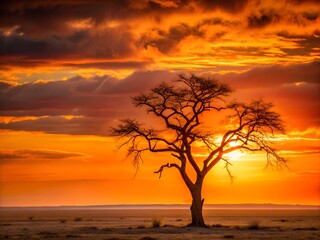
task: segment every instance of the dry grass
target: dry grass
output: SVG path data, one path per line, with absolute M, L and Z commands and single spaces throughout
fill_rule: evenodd
M 257 230 L 261 228 L 260 223 L 258 220 L 255 220 L 250 223 L 249 224 L 246 228 L 250 230 Z
M 64 219 L 59 219 L 60 223 L 65 223 L 67 221 Z
M 232 235 L 224 235 L 223 238 L 233 239 L 235 237 Z
M 161 220 L 157 218 L 154 218 L 152 221 L 152 226 L 153 228 L 157 228 L 161 227 Z

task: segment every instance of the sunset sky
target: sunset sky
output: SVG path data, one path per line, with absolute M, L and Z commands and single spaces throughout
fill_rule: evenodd
M 0 206 L 29 206 L 162 203 L 190 203 L 191 198 L 178 173 L 173 169 L 165 170 L 161 178 L 153 172 L 168 161 L 168 155 L 146 154 L 142 165 L 137 175 L 130 159 L 126 159 L 126 150 L 117 150 L 118 143 L 110 135 L 110 127 L 118 125 L 119 120 L 130 116 L 148 124 L 148 117 L 142 109 L 133 107 L 131 97 L 148 90 L 162 81 L 174 81 L 179 73 L 194 73 L 200 76 L 213 77 L 230 84 L 235 91 L 230 98 L 245 102 L 261 98 L 272 102 L 286 124 L 286 135 L 278 135 L 275 143 L 282 156 L 289 160 L 288 169 L 277 171 L 265 167 L 266 162 L 264 153 L 249 154 L 237 153 L 229 156 L 233 165 L 230 169 L 235 178 L 232 184 L 223 164 L 217 165 L 205 180 L 203 195 L 206 203 L 257 203 L 320 204 L 320 4 L 318 0 L 127 0 L 65 0 L 13 1 L 7 0 L 0 3 Z M 212 123 L 212 130 L 222 127 Z

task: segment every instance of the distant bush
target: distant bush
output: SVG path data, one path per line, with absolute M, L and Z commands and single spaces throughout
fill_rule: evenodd
M 157 240 L 155 238 L 149 237 L 144 237 L 139 240 Z
M 224 226 L 220 224 L 213 224 L 212 227 L 221 228 Z
M 80 217 L 76 217 L 78 218 L 74 218 L 74 221 L 82 221 L 82 218 Z
M 161 220 L 157 218 L 156 218 L 152 220 L 152 227 L 155 228 L 159 228 L 161 225 Z
M 30 221 L 34 220 L 33 219 L 33 216 L 29 216 L 28 219 Z
M 59 220 L 61 223 L 65 223 L 67 221 L 65 219 L 61 219 Z
M 261 225 L 260 227 L 260 224 L 258 220 L 255 220 L 251 222 L 247 227 L 247 229 L 254 230 L 260 229 Z
M 146 228 L 146 226 L 142 225 L 138 225 L 137 227 L 138 229 L 142 229 Z
M 234 236 L 232 235 L 224 235 L 223 238 L 226 238 L 231 239 L 232 238 L 233 240 Z

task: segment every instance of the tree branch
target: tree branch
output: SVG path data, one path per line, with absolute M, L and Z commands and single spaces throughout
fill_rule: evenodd
M 156 174 L 160 173 L 159 174 L 159 179 L 161 178 L 162 172 L 164 169 L 165 168 L 170 168 L 174 167 L 178 169 L 180 172 L 180 166 L 174 163 L 168 163 L 166 164 L 161 166 L 158 171 L 153 172 Z

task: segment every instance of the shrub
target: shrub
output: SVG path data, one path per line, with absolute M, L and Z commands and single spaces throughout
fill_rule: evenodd
M 252 221 L 247 227 L 247 229 L 256 230 L 260 228 L 260 224 L 258 220 L 254 220 L 256 221 Z
M 161 220 L 157 218 L 156 218 L 152 220 L 152 227 L 155 228 L 159 228 L 161 225 Z

